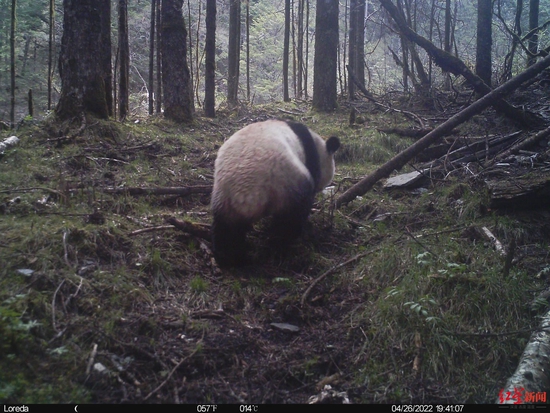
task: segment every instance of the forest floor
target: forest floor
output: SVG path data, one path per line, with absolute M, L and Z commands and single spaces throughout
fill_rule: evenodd
M 415 141 L 377 129 L 414 126 L 410 117 L 357 101 L 358 124 L 349 125 L 349 103 L 343 102 L 338 112 L 328 115 L 311 112 L 308 103 L 296 102 L 219 112 L 216 119 L 198 118 L 193 125 L 177 125 L 157 117 L 135 118 L 123 123 L 88 120 L 82 130 L 80 120 L 62 124 L 51 121 L 21 125 L 16 134 L 22 141 L 0 157 L 0 400 L 4 403 L 306 403 L 310 402 L 393 403 L 493 403 L 516 367 L 528 338 L 549 306 L 539 295 L 548 289 L 550 222 L 549 208 L 510 210 L 490 208 L 486 179 L 479 161 L 447 169 L 436 179 L 426 181 L 421 188 L 386 190 L 381 182 L 363 196 L 333 212 L 328 196 L 318 198 L 306 234 L 283 255 L 272 251 L 262 222 L 250 236 L 254 264 L 238 269 L 220 270 L 213 260 L 208 239 L 173 228 L 166 219 L 193 221 L 200 230 L 211 222 L 209 203 L 216 151 L 226 138 L 246 124 L 274 117 L 301 121 L 323 136 L 339 135 L 341 142 L 333 191 L 336 196 Z M 461 126 L 453 135 L 463 137 L 507 134 L 519 129 L 490 111 Z M 423 108 L 418 102 L 402 101 L 401 106 L 434 127 L 453 112 Z M 134 187 L 151 188 L 196 187 L 196 194 L 134 194 L 116 189 Z M 505 247 L 516 243 L 512 265 L 506 268 L 505 258 L 483 234 L 486 227 Z M 546 165 L 549 161 L 548 146 L 535 148 Z

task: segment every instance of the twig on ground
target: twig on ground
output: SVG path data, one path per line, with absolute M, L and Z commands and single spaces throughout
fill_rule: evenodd
M 304 293 L 302 296 L 300 303 L 302 307 L 303 307 L 312 289 L 321 281 L 329 275 L 341 268 L 376 251 L 380 249 L 379 247 L 359 254 L 331 268 L 314 280 Z

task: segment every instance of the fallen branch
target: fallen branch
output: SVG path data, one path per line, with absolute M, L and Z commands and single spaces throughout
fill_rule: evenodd
M 192 353 L 185 357 L 181 359 L 179 363 L 173 368 L 167 376 L 165 380 L 156 388 L 147 395 L 145 396 L 144 400 L 148 399 L 162 388 L 170 379 L 175 371 L 187 360 L 195 355 L 202 347 L 202 346 L 198 345 L 202 342 L 202 338 L 197 344 L 195 349 Z
M 90 374 L 92 366 L 96 356 L 97 352 L 98 344 L 94 343 L 93 344 L 92 349 L 88 362 L 86 370 L 86 374 L 87 376 Z
M 516 144 L 507 150 L 486 163 L 485 167 L 489 167 L 505 159 L 511 155 L 518 153 L 521 150 L 527 147 L 535 144 L 549 136 L 550 136 L 550 126 L 545 129 L 540 131 L 531 137 L 520 142 Z
M 148 227 L 130 232 L 129 235 L 132 236 L 150 232 L 160 231 L 169 229 L 171 230 L 175 227 L 172 225 L 164 225 L 162 226 Z
M 535 76 L 540 72 L 550 66 L 550 55 L 536 63 L 520 74 L 498 87 L 475 102 L 471 105 L 452 117 L 422 138 L 387 162 L 371 174 L 366 177 L 350 188 L 336 200 L 336 206 L 337 208 L 350 202 L 358 196 L 362 195 L 372 188 L 376 182 L 383 178 L 387 177 L 395 170 L 399 170 L 415 156 L 435 142 L 442 136 L 460 124 L 464 122 L 494 103 L 494 99 L 499 99 L 516 89 L 525 81 Z
M 106 188 L 100 189 L 102 192 L 114 194 L 144 195 L 185 195 L 201 193 L 202 194 L 206 194 L 211 193 L 213 187 L 209 185 L 207 186 L 177 187 L 163 187 L 151 188 L 133 187 L 111 188 Z
M 304 293 L 299 304 L 303 307 L 312 289 L 321 281 L 329 275 L 341 268 L 366 256 L 380 249 L 379 247 L 373 249 L 366 252 L 361 253 L 331 268 L 321 275 L 314 280 Z
M 171 217 L 166 220 L 166 222 L 171 224 L 176 228 L 195 236 L 209 241 L 211 237 L 210 234 L 210 225 L 206 224 L 195 223 L 188 221 L 181 221 L 173 217 Z
M 482 227 L 482 231 L 486 238 L 492 242 L 496 250 L 500 255 L 505 256 L 506 252 L 502 244 L 492 233 L 487 227 Z

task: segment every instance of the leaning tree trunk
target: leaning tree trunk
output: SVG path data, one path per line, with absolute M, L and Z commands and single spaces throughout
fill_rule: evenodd
M 524 82 L 532 78 L 542 71 L 550 66 L 550 55 L 545 58 L 528 69 L 481 98 L 457 114 L 452 117 L 409 147 L 395 156 L 389 161 L 354 185 L 341 195 L 335 202 L 336 207 L 338 208 L 354 200 L 357 196 L 361 196 L 373 187 L 376 182 L 388 176 L 395 170 L 399 170 L 416 155 L 427 148 L 440 138 L 460 124 L 464 122 L 493 104 L 494 100 L 500 99 L 517 88 Z
M 337 70 L 338 48 L 338 10 L 339 4 L 338 0 L 317 0 L 316 17 L 315 47 L 314 66 L 314 77 L 313 96 L 312 103 L 314 108 L 323 112 L 329 112 L 334 110 L 337 106 Z
M 63 32 L 59 62 L 59 68 L 61 80 L 61 94 L 56 109 L 56 114 L 59 119 L 70 119 L 84 112 L 90 113 L 100 118 L 107 118 L 109 114 L 107 96 L 106 77 L 110 77 L 111 73 L 104 73 L 107 56 L 110 62 L 111 51 L 103 48 L 106 36 L 102 31 L 105 27 L 102 23 L 104 13 L 110 14 L 110 0 L 64 0 Z
M 435 63 L 443 70 L 458 75 L 462 75 L 472 86 L 479 95 L 485 95 L 491 91 L 491 88 L 480 78 L 471 71 L 462 60 L 438 48 L 432 43 L 412 30 L 407 23 L 399 13 L 397 7 L 393 4 L 391 0 L 379 0 L 381 4 L 388 12 L 397 24 L 401 32 L 410 40 L 422 47 L 433 58 Z M 541 118 L 531 113 L 520 110 L 501 99 L 496 99 L 491 103 L 495 109 L 509 118 L 525 127 L 529 128 L 539 125 L 543 122 Z
M 187 62 L 187 45 L 186 41 L 187 33 L 182 12 L 183 0 L 162 0 L 161 49 L 162 47 L 162 78 L 164 94 L 164 116 L 178 122 L 190 122 L 193 118 L 194 108 L 194 104 L 192 96 L 192 87 L 190 79 L 190 74 Z

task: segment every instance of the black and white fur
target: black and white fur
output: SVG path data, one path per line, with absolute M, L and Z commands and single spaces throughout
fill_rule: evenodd
M 211 204 L 213 214 L 212 237 L 214 255 L 219 265 L 224 266 L 240 265 L 246 262 L 246 234 L 254 223 L 265 217 L 272 216 L 274 229 L 276 237 L 283 241 L 297 237 L 307 221 L 314 199 L 315 194 L 323 189 L 332 181 L 334 173 L 334 154 L 340 145 L 339 139 L 333 136 L 326 141 L 303 124 L 276 120 L 269 120 L 248 125 L 231 136 L 219 150 L 215 164 L 214 183 Z

